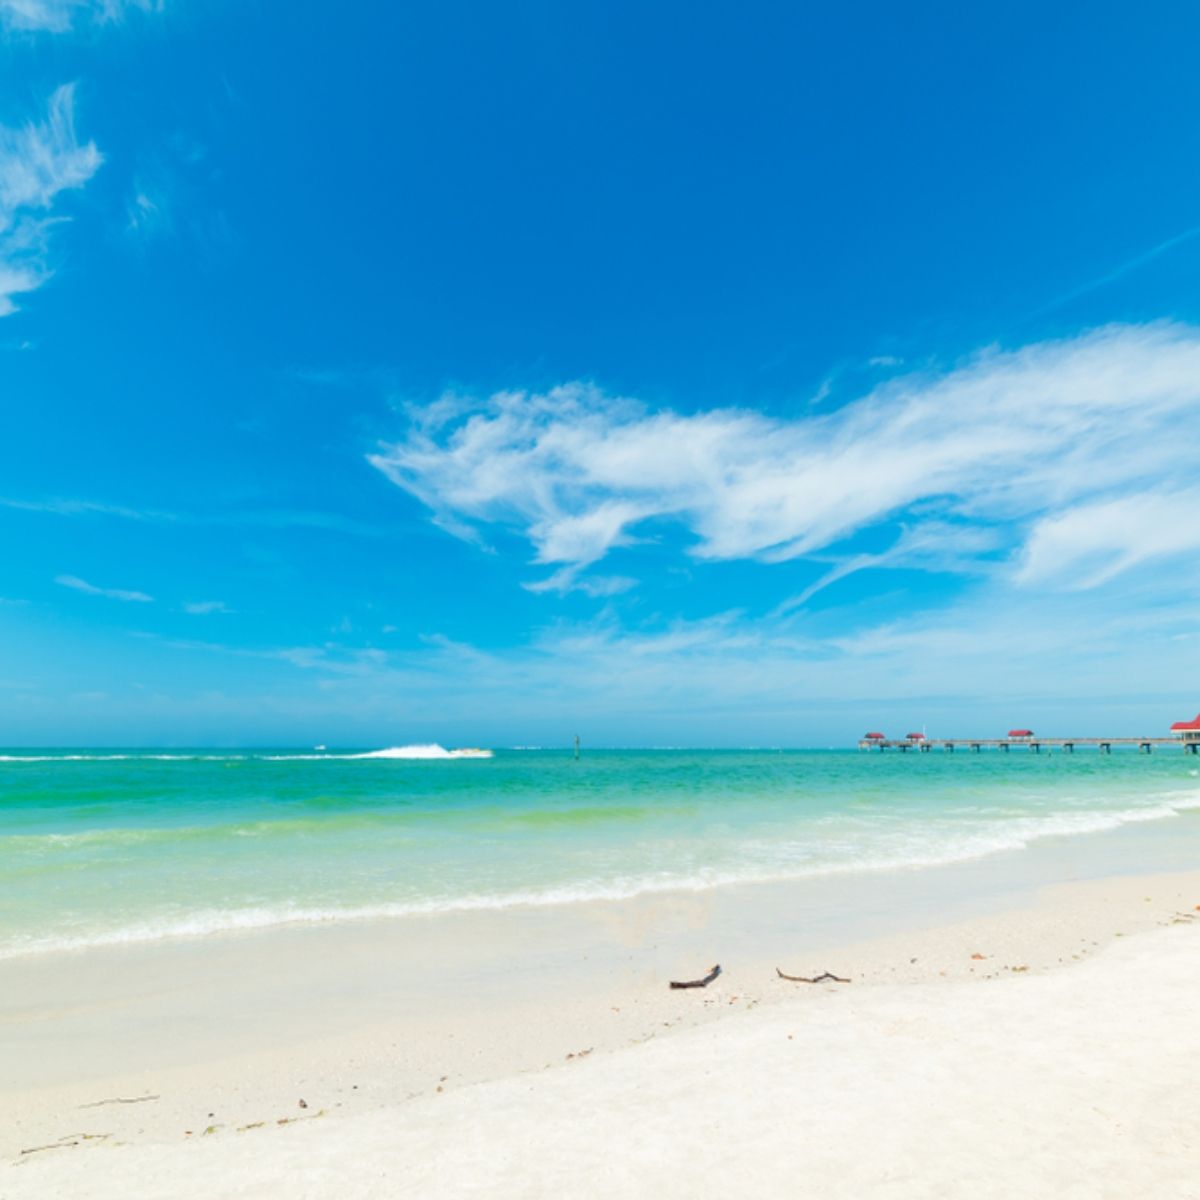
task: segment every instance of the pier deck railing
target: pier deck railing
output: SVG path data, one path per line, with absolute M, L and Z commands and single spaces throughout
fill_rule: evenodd
M 1044 749 L 1058 749 L 1072 754 L 1077 746 L 1095 746 L 1100 753 L 1111 753 L 1113 746 L 1136 746 L 1141 753 L 1149 754 L 1155 746 L 1179 746 L 1186 752 L 1195 754 L 1200 748 L 1200 741 L 1168 736 L 1158 737 L 1077 737 L 1055 738 L 1034 737 L 1022 738 L 935 738 L 913 739 L 860 739 L 858 745 L 859 749 L 883 751 L 887 750 L 929 752 L 934 750 L 980 752 L 984 749 L 996 749 L 1005 753 L 1014 748 L 1039 753 Z

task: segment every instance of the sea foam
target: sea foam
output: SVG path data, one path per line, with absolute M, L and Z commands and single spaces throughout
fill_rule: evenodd
M 492 758 L 493 750 L 474 748 L 448 749 L 436 743 L 406 745 L 350 754 L 324 753 L 281 755 L 264 755 L 266 761 L 307 761 L 400 760 L 435 760 Z

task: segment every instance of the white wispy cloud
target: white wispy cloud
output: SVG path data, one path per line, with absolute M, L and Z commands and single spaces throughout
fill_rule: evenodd
M 151 508 L 138 508 L 87 499 L 56 497 L 33 499 L 0 496 L 0 507 L 20 511 L 64 517 L 107 517 L 140 522 L 212 527 L 282 529 L 297 527 L 370 538 L 386 538 L 395 531 L 386 526 L 375 525 L 336 513 L 315 511 L 266 509 L 222 512 L 176 512 Z
M 1112 283 L 1139 269 L 1179 246 L 1200 236 L 1200 226 L 1194 226 L 1160 242 L 1146 251 L 1129 259 L 1107 272 L 1051 300 L 1030 314 L 1029 319 L 1045 315 Z
M 1108 729 L 1154 732 L 1195 709 L 1187 684 L 1200 668 L 1200 635 L 1195 616 L 1200 580 L 1194 575 L 1166 604 L 1114 612 L 1099 593 L 1036 593 L 1017 605 L 1006 591 L 831 636 L 815 617 L 801 612 L 787 622 L 730 611 L 695 620 L 673 619 L 628 628 L 611 612 L 589 622 L 550 624 L 519 645 L 488 649 L 436 633 L 424 636 L 418 646 L 397 650 L 342 644 L 253 648 L 155 637 L 157 645 L 184 653 L 219 654 L 255 670 L 296 672 L 293 683 L 264 692 L 264 703 L 276 703 L 281 695 L 338 719 L 437 722 L 448 715 L 477 735 L 504 727 L 511 736 L 550 736 L 562 742 L 582 726 L 586 745 L 614 735 L 642 742 L 661 736 L 686 742 L 806 744 L 815 728 L 842 728 L 839 741 L 863 731 L 876 713 L 889 712 L 908 729 L 929 718 L 933 729 L 958 736 L 1001 731 L 1041 710 L 1056 712 L 1061 734 L 1082 732 L 1080 706 L 1096 704 L 1114 713 L 1134 703 L 1149 716 L 1140 729 L 1121 716 Z
M 12 31 L 63 33 L 88 23 L 108 23 L 121 20 L 131 9 L 149 12 L 162 11 L 164 0 L 0 0 L 0 24 Z
M 40 30 L 54 32 L 63 32 L 70 28 L 74 10 L 80 6 L 68 0 L 0 0 L 0 19 L 7 28 L 23 30 Z
M 0 496 L 0 507 L 29 512 L 45 513 L 62 516 L 74 516 L 89 515 L 117 517 L 128 520 L 147 521 L 171 519 L 170 515 L 148 510 L 139 510 L 124 506 L 86 500 L 55 498 L 40 500 L 27 500 Z
M 207 147 L 183 131 L 176 131 L 155 147 L 148 147 L 139 154 L 126 199 L 126 231 L 135 246 L 143 248 L 160 239 L 185 235 L 209 247 L 221 236 L 218 226 L 225 219 L 202 192 L 211 180 Z
M 182 607 L 185 612 L 192 615 L 229 614 L 232 610 L 222 601 L 212 600 L 208 601 L 185 602 Z
M 15 311 L 14 296 L 34 290 L 47 280 L 50 272 L 47 250 L 51 228 L 62 219 L 51 212 L 61 192 L 85 185 L 102 163 L 102 156 L 93 142 L 80 143 L 74 128 L 74 85 L 63 85 L 50 96 L 44 117 L 17 127 L 0 126 L 0 317 Z
M 860 553 L 840 559 L 828 571 L 799 593 L 777 606 L 774 615 L 782 616 L 802 606 L 815 595 L 842 579 L 863 570 L 883 568 L 911 568 L 937 572 L 961 572 L 979 569 L 980 557 L 997 549 L 1000 543 L 996 531 L 986 527 L 927 521 L 904 530 L 894 544 L 879 553 Z
M 607 597 L 620 594 L 637 586 L 637 580 L 627 576 L 609 576 L 593 575 L 580 578 L 578 567 L 566 567 L 554 572 L 545 579 L 525 582 L 522 586 L 533 593 L 554 592 L 562 594 L 572 591 L 579 591 L 594 598 Z
M 153 597 L 140 591 L 98 587 L 78 577 L 70 575 L 60 575 L 55 578 L 56 584 L 92 595 L 129 602 L 137 602 L 146 603 L 153 602 Z
M 541 394 L 507 390 L 476 404 L 455 396 L 413 413 L 403 436 L 370 456 L 370 463 L 429 507 L 439 525 L 463 537 L 488 527 L 512 529 L 530 540 L 536 562 L 557 568 L 537 586 L 563 589 L 615 548 L 634 544 L 647 521 L 673 521 L 691 535 L 690 554 L 712 560 L 747 558 L 773 562 L 815 555 L 858 533 L 904 519 L 910 526 L 934 521 L 942 530 L 964 523 L 1003 528 L 1015 542 L 1031 524 L 1081 504 L 1183 484 L 1195 477 L 1194 455 L 1178 430 L 1200 412 L 1200 329 L 1161 322 L 1145 326 L 1111 326 L 1070 339 L 1040 343 L 1011 351 L 989 350 L 949 371 L 897 377 L 832 413 L 788 419 L 732 408 L 689 413 L 649 410 L 635 400 L 611 397 L 589 384 L 570 384 Z M 910 540 L 891 551 L 898 562 L 921 548 Z
M 138 177 L 134 181 L 133 190 L 127 201 L 126 210 L 127 214 L 126 231 L 140 239 L 149 240 L 172 232 L 173 224 L 170 202 L 165 191 Z
M 1084 504 L 1037 521 L 1022 552 L 1017 580 L 1026 584 L 1052 582 L 1075 590 L 1097 587 L 1138 564 L 1200 552 L 1200 521 L 1195 520 L 1200 508 L 1200 486 L 1174 491 L 1157 490 Z

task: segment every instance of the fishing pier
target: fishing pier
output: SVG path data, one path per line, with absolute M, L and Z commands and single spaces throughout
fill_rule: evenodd
M 1004 738 L 931 738 L 922 733 L 910 733 L 901 738 L 889 738 L 881 732 L 868 732 L 857 742 L 860 750 L 911 752 L 959 752 L 978 753 L 985 749 L 1009 752 L 1015 748 L 1034 754 L 1057 749 L 1065 753 L 1074 753 L 1076 747 L 1094 747 L 1102 754 L 1110 754 L 1115 746 L 1136 747 L 1140 753 L 1149 754 L 1158 746 L 1180 747 L 1185 753 L 1200 754 L 1200 714 L 1194 720 L 1173 723 L 1169 735 L 1132 737 L 1042 737 L 1027 729 L 1012 729 Z

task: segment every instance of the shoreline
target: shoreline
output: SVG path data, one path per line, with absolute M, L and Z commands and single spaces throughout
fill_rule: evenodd
M 293 928 L 12 959 L 0 964 L 0 1153 L 15 1180 L 86 1169 L 93 1153 L 171 1153 L 253 1133 L 273 1144 L 272 1131 L 315 1118 L 352 1125 L 386 1112 L 403 1123 L 410 1108 L 511 1080 L 547 1077 L 639 1047 L 694 1036 L 719 1038 L 750 1013 L 818 1012 L 876 992 L 889 995 L 1047 977 L 1160 927 L 1200 925 L 1200 874 L 1189 836 L 1164 854 L 1163 839 L 1132 826 L 949 867 L 721 889 L 710 894 L 643 897 L 633 901 Z M 670 992 L 668 980 L 697 978 L 718 961 L 724 974 L 705 990 Z M 774 968 L 809 977 L 828 970 L 854 983 L 810 986 L 779 980 Z M 1145 872 L 1149 862 L 1193 869 Z
M 38 1196 L 141 1197 L 336 1196 L 639 1196 L 652 1193 L 794 1195 L 797 1172 L 819 1179 L 823 1196 L 850 1197 L 869 1189 L 906 1200 L 935 1194 L 1061 1197 L 1187 1195 L 1200 1163 L 1196 1134 L 1200 1103 L 1190 1075 L 1200 1041 L 1193 1013 L 1200 934 L 1200 872 L 1082 882 L 1051 889 L 1034 906 L 845 949 L 853 984 L 792 985 L 731 970 L 702 993 L 656 991 L 638 1016 L 644 1035 L 613 1044 L 601 1036 L 545 1061 L 475 1079 L 432 1073 L 417 1090 L 397 1078 L 379 1043 L 329 1076 L 295 1049 L 240 1058 L 240 1080 L 227 1062 L 118 1080 L 94 1080 L 53 1116 L 36 1093 L 5 1097 L 6 1125 L 16 1110 L 23 1144 L 0 1165 L 0 1194 L 12 1200 Z M 507 1029 L 510 1039 L 569 1045 L 570 1021 Z M 340 1058 L 349 1044 L 333 1044 L 330 1058 Z
M 0 971 L 5 963 L 148 946 L 163 946 L 288 932 L 300 929 L 362 927 L 392 922 L 450 919 L 473 915 L 534 913 L 662 903 L 772 889 L 834 888 L 916 873 L 932 877 L 948 871 L 991 873 L 991 864 L 1014 863 L 1018 878 L 1026 855 L 1032 863 L 1052 856 L 1057 871 L 1064 848 L 1071 867 L 1088 875 L 1137 872 L 1126 855 L 1128 848 L 1148 872 L 1190 865 L 1193 858 L 1175 853 L 1175 839 L 1164 835 L 1177 828 L 1200 844 L 1200 796 L 1165 802 L 1157 809 L 1102 814 L 1094 827 L 1048 832 L 1039 830 L 1013 842 L 930 860 L 864 862 L 813 870 L 801 874 L 648 884 L 626 892 L 600 886 L 573 894 L 570 888 L 530 894 L 465 895 L 456 900 L 385 902 L 343 908 L 245 909 L 199 909 L 187 916 L 68 937 L 60 937 L 0 948 Z M 1121 851 L 1101 852 L 1106 843 L 1121 844 Z M 205 925 L 216 917 L 225 923 Z

